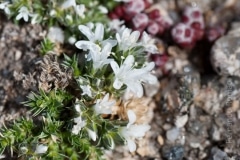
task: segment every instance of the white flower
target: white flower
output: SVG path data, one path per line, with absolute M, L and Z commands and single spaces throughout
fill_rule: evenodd
M 103 24 L 99 23 L 97 23 L 96 26 L 94 33 L 92 30 L 92 27 L 87 26 L 83 25 L 79 25 L 79 30 L 87 37 L 89 41 L 84 41 L 86 40 L 79 41 L 75 43 L 75 46 L 80 49 L 83 49 L 84 51 L 89 50 L 93 51 L 94 53 L 99 47 L 100 46 L 95 43 L 102 43 L 100 44 L 109 43 L 113 46 L 117 45 L 116 44 L 116 41 L 112 40 L 107 40 L 103 41 L 104 35 L 104 28 Z
M 81 85 L 80 88 L 81 88 L 83 92 L 82 95 L 89 95 L 87 96 L 92 97 L 92 93 L 91 88 L 89 85 Z
M 71 24 L 73 21 L 73 17 L 71 15 L 67 14 L 65 18 L 67 19 L 65 20 L 68 20 Z
M 8 6 L 9 2 L 5 1 L 7 2 L 4 2 L 0 3 L 0 9 L 4 9 Z
M 75 11 L 79 17 L 80 16 L 81 18 L 85 18 L 85 13 L 84 15 L 85 9 L 86 11 L 85 5 L 81 4 L 82 5 L 77 5 L 74 7 Z
M 129 122 L 127 126 L 121 128 L 120 133 L 124 138 L 126 141 L 130 152 L 134 152 L 136 149 L 135 139 L 138 138 L 142 138 L 145 134 L 150 128 L 150 126 L 146 124 L 142 124 L 140 125 L 134 124 L 136 120 L 136 116 L 134 112 L 132 110 L 128 110 L 127 114 L 128 116 Z
M 72 129 L 72 133 L 76 135 L 81 131 L 81 129 L 85 127 L 85 128 L 85 129 L 87 132 L 89 137 L 94 141 L 96 141 L 97 135 L 95 132 L 87 128 L 84 126 L 86 126 L 86 121 L 84 120 L 82 120 L 81 114 L 79 117 L 75 118 L 74 117 L 74 122 L 76 123 L 73 127 Z
M 81 129 L 86 125 L 86 121 L 82 119 L 80 105 L 78 104 L 75 105 L 75 110 L 80 114 L 79 117 L 75 118 L 74 119 L 74 123 L 77 123 L 73 126 L 72 130 L 72 133 L 76 135 L 80 132 Z
M 50 16 L 55 17 L 57 14 L 56 10 L 52 9 L 49 14 Z
M 62 9 L 66 9 L 73 6 L 76 6 L 76 1 L 74 0 L 66 0 L 61 6 Z
M 87 128 L 86 127 L 89 137 L 94 141 L 96 141 L 97 136 L 95 132 Z
M 119 46 L 119 49 L 123 51 L 126 51 L 133 48 L 134 47 L 138 45 L 137 41 L 138 41 L 140 34 L 140 32 L 138 31 L 133 31 L 133 32 L 128 28 L 122 28 L 124 29 L 120 29 L 118 33 L 116 33 L 116 38 L 118 42 Z
M 104 28 L 103 24 L 99 23 L 97 23 L 96 26 L 95 32 L 92 32 L 90 27 L 88 27 L 84 25 L 79 25 L 79 27 L 78 27 L 81 32 L 87 37 L 89 41 L 93 42 L 97 42 L 97 41 L 101 42 L 103 40 L 104 32 Z
M 156 84 L 158 80 L 157 80 L 156 76 L 154 76 L 151 72 L 154 68 L 155 65 L 154 62 L 149 62 L 151 63 L 147 63 L 145 67 L 144 65 L 144 67 L 140 69 L 136 69 L 134 70 L 136 74 L 135 76 L 139 78 L 140 81 L 145 82 L 151 84 Z
M 41 144 L 39 145 L 37 145 L 36 148 L 35 153 L 38 154 L 42 154 L 47 152 L 48 148 L 48 146 Z
M 99 8 L 97 9 L 99 9 L 101 13 L 105 14 L 109 13 L 108 12 L 107 8 L 101 5 L 97 7 Z
M 73 36 L 72 36 L 68 38 L 68 42 L 73 45 L 76 41 L 76 38 Z
M 124 22 L 122 19 L 121 21 L 118 19 L 115 19 L 111 20 L 108 24 L 109 28 L 114 30 L 119 31 L 121 25 L 125 23 Z
M 144 31 L 142 35 L 141 41 L 142 43 L 141 42 L 142 46 L 146 49 L 144 50 L 151 53 L 159 53 L 159 51 L 155 44 L 154 45 L 155 40 L 152 38 Z
M 123 84 L 127 85 L 128 89 L 137 95 L 137 97 L 142 97 L 143 95 L 143 88 L 141 83 L 144 82 L 152 83 L 156 83 L 157 80 L 158 79 L 149 72 L 154 68 L 154 63 L 152 62 L 148 64 L 147 65 L 146 67 L 139 69 L 134 69 L 134 57 L 131 55 L 129 55 L 125 60 L 119 69 L 119 65 L 114 61 L 110 61 L 112 62 L 110 64 L 113 70 L 115 75 L 115 79 L 113 85 L 113 86 L 115 89 L 119 89 L 121 88 Z
M 53 42 L 59 43 L 63 43 L 64 41 L 64 34 L 61 28 L 57 27 L 50 27 L 49 31 L 47 35 L 48 39 L 52 41 Z
M 10 2 L 3 2 L 1 3 L 0 4 L 0 9 L 4 10 L 4 11 L 8 16 L 10 14 L 9 3 Z
M 92 50 L 94 53 L 98 48 L 99 47 L 96 43 L 95 45 L 95 42 L 100 41 L 100 43 L 103 39 L 104 33 L 104 28 L 102 24 L 98 23 L 96 26 L 95 32 L 92 32 L 92 29 L 90 27 L 83 25 L 79 25 L 79 27 L 78 27 L 81 32 L 87 37 L 89 41 L 84 41 L 84 40 L 76 42 L 75 44 L 77 48 L 82 49 L 85 51 L 88 50 Z
M 82 41 L 77 41 L 75 44 L 76 47 L 85 51 L 89 50 L 93 52 L 96 52 L 100 46 L 90 41 L 80 40 Z
M 76 118 L 74 118 L 74 123 L 77 123 L 73 126 L 72 131 L 72 133 L 76 135 L 77 135 L 86 124 L 86 121 L 81 118 L 83 117 L 80 116 Z
M 111 114 L 112 112 L 112 106 L 114 106 L 116 102 L 113 100 L 109 101 L 109 94 L 107 93 L 104 97 L 103 99 L 98 99 L 95 105 L 94 104 L 94 109 L 97 115 L 98 114 Z
M 113 59 L 108 59 L 109 56 L 111 52 L 112 46 L 110 43 L 106 43 L 103 47 L 102 50 L 99 46 L 99 48 L 95 50 L 97 51 L 91 51 L 90 49 L 89 56 L 89 60 L 91 59 L 93 61 L 93 65 L 94 69 L 98 69 L 104 66 L 105 65 L 110 63 Z M 101 51 L 99 50 L 101 49 Z
M 93 30 L 95 25 L 93 22 L 89 22 L 85 25 L 91 30 Z
M 19 19 L 23 18 L 25 22 L 28 22 L 29 16 L 31 16 L 30 12 L 29 12 L 27 7 L 23 6 L 19 9 L 18 13 L 19 11 L 19 13 L 16 18 L 16 20 L 21 20 Z
M 80 113 L 81 113 L 80 105 L 78 104 L 75 105 L 75 110 Z
M 132 71 L 133 66 L 134 62 L 134 57 L 131 55 L 129 55 L 119 69 L 119 65 L 114 61 L 111 62 L 111 66 L 115 74 L 115 80 L 113 85 L 115 89 L 120 89 L 125 82 L 127 79 L 128 81 L 128 76 Z

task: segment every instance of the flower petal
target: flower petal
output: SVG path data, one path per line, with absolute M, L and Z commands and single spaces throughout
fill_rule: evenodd
M 129 135 L 129 136 L 137 138 L 139 138 L 143 137 L 148 130 L 150 130 L 151 126 L 150 128 L 150 125 L 146 124 L 141 124 L 143 125 L 131 125 L 131 126 L 128 131 Z
M 110 66 L 111 64 L 111 67 L 113 70 L 116 75 L 119 71 L 119 66 L 115 61 L 111 61 Z
M 135 140 L 133 140 L 129 138 L 127 140 L 127 144 L 130 152 L 134 152 L 136 149 L 136 145 L 134 141 Z
M 22 14 L 21 13 L 16 16 L 16 20 L 20 20 L 22 18 Z
M 103 47 L 102 50 L 102 54 L 109 56 L 112 48 L 112 45 L 110 43 L 106 43 Z
M 90 30 L 90 28 L 84 25 L 79 25 L 78 27 L 81 32 L 88 38 L 88 40 L 92 41 L 94 38 L 93 32 Z
M 142 39 L 141 39 L 144 44 L 148 42 L 150 39 L 149 35 L 144 31 L 142 34 Z
M 95 43 L 88 41 L 83 41 L 85 40 L 81 41 L 77 41 L 75 44 L 76 47 L 85 51 L 90 50 L 94 52 L 98 51 L 99 49 L 99 48 Z
M 86 18 L 85 17 L 84 13 L 86 9 L 85 6 L 86 5 L 80 4 L 82 5 L 78 5 L 74 6 L 75 11 L 78 15 L 79 16 L 82 18 Z
M 78 104 L 75 105 L 75 110 L 80 113 L 81 112 L 80 105 Z
M 135 31 L 131 33 L 130 38 L 131 43 L 133 43 L 137 42 L 138 38 L 139 40 L 140 32 L 139 31 Z
M 104 32 L 104 28 L 103 24 L 99 23 L 96 24 L 95 35 L 95 40 L 102 41 L 103 40 Z
M 37 145 L 36 148 L 35 153 L 37 154 L 41 154 L 46 153 L 47 149 L 48 151 L 48 146 L 41 144 L 39 145 Z
M 141 98 L 143 95 L 143 89 L 142 84 L 138 81 L 131 81 L 133 82 L 129 81 L 128 81 L 126 85 L 127 85 L 127 86 L 131 91 L 137 95 L 137 97 Z
M 117 44 L 117 40 L 109 39 L 105 39 L 107 40 L 104 40 L 100 43 L 103 45 L 107 44 L 105 43 L 110 43 L 112 47 L 116 46 Z
M 117 78 L 116 78 L 113 84 L 113 87 L 116 89 L 120 89 L 122 87 L 123 83 L 124 82 L 122 82 Z
M 102 102 L 107 102 L 109 98 L 109 93 L 107 93 L 102 100 Z
M 90 138 L 94 141 L 96 141 L 97 136 L 95 132 L 89 129 L 87 129 L 88 134 Z
M 72 6 L 76 6 L 76 4 L 75 0 L 66 0 L 61 6 L 62 9 L 66 9 Z
M 153 68 L 154 70 L 155 64 L 154 62 L 149 62 L 151 63 L 148 63 L 146 67 L 144 69 L 148 71 L 151 71 Z
M 116 38 L 118 43 L 121 43 L 122 39 L 121 41 L 121 37 L 119 33 L 116 33 Z
M 134 56 L 132 55 L 128 55 L 123 64 L 125 66 L 131 66 L 132 68 L 134 61 Z
M 24 21 L 27 22 L 28 22 L 29 16 L 28 18 L 28 14 L 25 13 L 23 16 Z
M 127 124 L 127 128 L 129 128 L 136 120 L 136 115 L 133 110 L 128 110 L 127 112 L 129 123 Z
M 145 77 L 144 75 L 142 81 L 146 82 L 150 84 L 154 84 L 158 83 L 157 77 L 149 73 L 147 74 L 145 74 Z

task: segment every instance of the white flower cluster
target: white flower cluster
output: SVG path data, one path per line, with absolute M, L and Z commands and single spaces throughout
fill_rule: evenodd
M 85 5 L 81 4 L 82 5 L 77 5 L 75 0 L 66 0 L 61 6 L 62 9 L 67 9 L 71 7 L 73 7 L 78 16 L 82 17 L 80 18 L 85 18 L 85 17 L 84 13 L 86 9 L 85 10 Z
M 154 45 L 154 41 L 145 31 L 141 36 L 139 31 L 134 31 L 124 26 L 120 27 L 123 23 L 123 21 L 114 20 L 110 25 L 116 32 L 105 31 L 103 23 L 89 23 L 86 25 L 81 25 L 75 24 L 79 29 L 82 34 L 88 40 L 81 40 L 76 42 L 76 34 L 68 39 L 69 43 L 74 44 L 78 48 L 88 52 L 85 58 L 83 69 L 78 68 L 78 60 L 72 59 L 71 64 L 72 69 L 79 69 L 79 74 L 73 75 L 78 84 L 81 95 L 81 99 L 74 104 L 74 108 L 77 116 L 72 118 L 73 126 L 70 133 L 77 136 L 86 136 L 96 144 L 106 140 L 106 147 L 114 148 L 114 138 L 120 136 L 126 142 L 130 152 L 136 151 L 136 139 L 143 137 L 150 128 L 148 124 L 136 124 L 137 117 L 133 110 L 127 110 L 128 124 L 116 122 L 113 117 L 121 100 L 115 101 L 114 97 L 120 98 L 125 93 L 130 91 L 140 99 L 144 94 L 143 85 L 147 83 L 152 84 L 158 83 L 157 79 L 152 73 L 154 66 L 153 62 L 147 63 L 145 57 L 142 52 L 150 52 L 155 53 L 159 49 Z M 76 0 L 66 0 L 62 3 L 58 3 L 58 1 L 54 1 L 56 6 L 44 11 L 49 14 L 50 17 L 59 18 L 59 13 L 63 13 L 64 17 L 63 21 L 69 23 L 71 26 L 76 17 L 85 18 L 85 5 L 76 3 Z M 33 6 L 28 5 L 27 1 L 22 1 L 15 7 L 9 2 L 4 2 L 0 3 L 0 7 L 8 16 L 16 16 L 15 20 L 23 20 L 27 22 L 31 21 L 32 24 L 39 23 L 47 18 L 34 11 Z M 65 37 L 64 31 L 56 25 L 49 28 L 47 38 L 54 43 L 64 43 Z M 34 155 L 40 155 L 45 154 L 52 149 L 46 143 L 35 145 Z M 109 10 L 100 4 L 97 9 L 103 14 L 107 14 Z M 23 153 L 28 153 L 28 148 L 24 146 L 21 149 Z M 105 35 L 114 33 L 116 34 L 105 39 Z M 114 0 L 116 1 L 128 2 L 132 0 Z M 71 10 L 74 15 L 64 13 Z M 6 156 L 0 154 L 0 160 Z M 107 120 L 108 115 L 113 116 Z M 99 4 L 95 0 L 93 3 Z M 17 13 L 10 13 L 13 11 Z M 57 139 L 55 136 L 53 139 Z
M 75 109 L 79 114 L 80 115 L 76 118 L 74 118 L 74 122 L 75 124 L 72 129 L 72 133 L 77 135 L 81 130 L 83 127 L 86 130 L 90 138 L 94 141 L 96 141 L 97 137 L 97 133 L 90 129 L 86 127 L 87 121 L 86 123 L 86 119 L 85 121 L 82 116 L 82 112 L 80 108 L 80 105 L 78 104 L 75 105 Z
M 128 110 L 127 114 L 128 116 L 129 122 L 126 127 L 122 127 L 120 131 L 121 136 L 123 136 L 126 141 L 130 152 L 134 152 L 136 150 L 136 146 L 135 139 L 140 138 L 142 138 L 145 134 L 150 128 L 151 127 L 147 124 L 138 124 L 140 125 L 134 124 L 136 120 L 136 116 L 134 112 L 132 110 Z
M 97 135 L 95 132 L 87 128 L 86 127 L 87 121 L 83 119 L 82 114 L 82 110 L 81 112 L 80 105 L 78 104 L 75 105 L 75 110 L 78 112 L 79 116 L 73 119 L 75 124 L 72 129 L 72 133 L 77 135 L 81 130 L 83 128 L 85 128 L 87 131 L 90 138 L 94 141 L 96 141 Z M 114 100 L 110 100 L 109 102 L 109 94 L 106 94 L 103 99 L 97 99 L 96 103 L 93 107 L 96 114 L 111 114 L 112 112 L 112 108 L 115 104 L 115 102 Z
M 140 34 L 138 31 L 131 32 L 131 30 L 127 28 L 123 27 L 116 33 L 116 39 L 108 39 L 104 40 L 104 27 L 102 23 L 97 23 L 95 27 L 95 31 L 93 33 L 92 29 L 94 28 L 92 24 L 88 26 L 80 25 L 79 29 L 89 40 L 80 40 L 75 43 L 76 47 L 85 51 L 89 51 L 88 60 L 92 60 L 94 69 L 101 69 L 105 65 L 110 64 L 115 76 L 114 78 L 113 87 L 118 90 L 124 85 L 126 85 L 128 90 L 132 91 L 134 93 L 139 97 L 143 97 L 143 90 L 142 83 L 148 83 L 153 84 L 157 82 L 157 78 L 151 74 L 151 70 L 155 67 L 153 62 L 147 64 L 141 68 L 135 68 L 135 60 L 134 56 L 130 54 L 121 58 L 125 59 L 123 63 L 119 64 L 110 56 L 112 52 L 112 48 L 117 45 L 118 49 L 126 53 L 132 49 L 136 47 L 142 47 L 146 50 L 153 50 L 156 46 L 154 47 L 153 43 L 147 43 L 151 40 L 145 32 L 143 35 L 143 37 L 140 42 L 138 42 Z M 118 54 L 117 52 L 113 54 Z
M 131 31 L 130 29 L 123 27 L 115 27 L 116 32 L 115 37 L 104 39 L 104 26 L 100 23 L 95 24 L 90 23 L 86 25 L 79 25 L 79 29 L 81 32 L 88 40 L 80 40 L 75 43 L 76 47 L 88 52 L 86 59 L 87 62 L 91 61 L 90 66 L 94 71 L 94 73 L 101 72 L 108 66 L 107 74 L 109 75 L 111 83 L 111 87 L 115 92 L 120 90 L 124 92 L 130 91 L 140 99 L 144 93 L 142 84 L 147 83 L 152 84 L 157 83 L 157 79 L 151 72 L 154 67 L 154 62 L 146 63 L 146 58 L 140 66 L 136 64 L 139 63 L 134 55 L 141 54 L 138 52 L 157 50 L 153 40 L 144 32 L 140 40 L 140 33 L 137 31 Z M 110 98 L 110 94 L 114 95 L 111 90 L 106 93 L 105 90 L 98 91 L 93 87 L 92 87 L 90 82 L 84 82 L 79 76 L 79 81 L 82 92 L 82 96 L 86 95 L 94 100 L 94 95 L 104 95 L 96 100 L 95 99 L 92 109 L 96 115 L 111 114 L 114 112 L 116 101 Z M 135 140 L 143 137 L 150 128 L 150 126 L 146 124 L 135 124 L 136 120 L 136 116 L 132 109 L 127 111 L 129 123 L 125 126 L 119 126 L 119 133 L 122 138 L 127 144 L 130 152 L 134 152 L 136 148 Z M 73 119 L 75 124 L 72 129 L 72 134 L 79 134 L 82 129 L 87 130 L 89 137 L 96 142 L 97 133 L 87 128 L 88 124 L 81 112 L 79 105 L 75 105 L 75 110 L 79 113 L 78 117 Z M 101 81 L 101 78 L 95 78 L 100 81 Z M 89 72 L 92 72 L 91 68 Z M 143 50 L 138 48 L 143 48 Z M 97 86 L 99 85 L 93 84 Z
M 34 13 L 33 9 L 28 6 L 24 4 L 23 4 L 17 9 L 18 13 L 16 17 L 16 20 L 20 20 L 22 19 L 26 22 L 28 22 L 30 17 L 32 17 L 31 19 L 31 23 L 34 24 L 40 21 L 38 20 L 41 19 L 41 15 L 37 14 L 39 13 Z M 58 7 L 63 10 L 67 9 L 71 7 L 73 7 L 76 14 L 77 15 L 82 18 L 85 18 L 85 13 L 86 9 L 84 4 L 77 5 L 75 0 L 66 0 Z M 0 4 L 0 9 L 4 10 L 4 12 L 8 15 L 12 14 L 10 9 L 13 4 L 11 4 L 8 2 L 3 2 L 1 3 Z M 55 16 L 56 15 L 56 11 L 55 10 L 51 10 L 49 15 L 51 16 Z M 72 19 L 72 18 L 69 14 L 68 16 L 67 14 L 66 19 Z
M 3 2 L 1 3 L 0 4 L 0 9 L 4 10 L 4 12 L 8 15 L 11 13 L 9 7 L 9 2 Z
M 130 152 L 134 152 L 136 150 L 136 146 L 135 139 L 137 139 L 142 138 L 145 134 L 150 128 L 151 127 L 147 124 L 134 124 L 136 121 L 136 115 L 132 110 L 128 110 L 127 113 L 129 122 L 126 127 L 123 127 L 119 128 L 120 135 L 121 135 L 127 144 L 128 147 Z M 81 110 L 79 104 L 75 104 L 75 110 L 79 113 L 79 117 L 74 118 L 74 122 L 75 124 L 72 129 L 72 133 L 76 135 L 84 128 L 87 132 L 89 137 L 94 141 L 96 141 L 97 137 L 97 133 L 90 129 L 86 127 L 87 123 L 86 120 L 83 119 Z M 106 94 L 103 99 L 98 99 L 96 103 L 93 107 L 96 114 L 111 114 L 112 112 L 112 108 L 115 104 L 114 100 L 109 101 L 109 94 Z M 115 144 L 111 145 L 114 146 L 114 145 Z
M 95 106 L 94 104 L 94 109 L 97 115 L 98 114 L 111 114 L 112 112 L 112 108 L 115 104 L 116 103 L 115 100 L 113 100 L 109 101 L 109 94 L 106 94 L 103 99 L 99 99 L 97 100 Z
M 140 69 L 134 69 L 134 56 L 129 54 L 121 66 L 119 68 L 119 65 L 114 61 L 111 62 L 111 66 L 113 70 L 115 75 L 115 79 L 113 85 L 114 88 L 116 89 L 120 89 L 124 83 L 128 88 L 128 89 L 134 93 L 139 97 L 143 97 L 143 93 L 142 82 L 147 82 L 151 84 L 153 84 L 157 82 L 157 81 L 156 77 L 151 74 L 150 72 L 154 67 L 154 62 L 148 63 L 147 66 Z
M 117 31 L 116 37 L 118 41 L 122 46 L 119 48 L 123 50 L 128 47 L 125 47 L 129 45 L 132 47 L 134 46 L 134 42 L 135 44 L 137 39 L 138 40 L 140 35 L 138 31 L 132 32 L 131 34 L 131 30 L 126 28 L 123 24 L 124 24 L 124 20 L 114 19 L 108 23 L 108 27 L 113 30 Z M 159 51 L 155 44 L 155 39 L 154 39 L 144 31 L 142 34 L 141 42 L 136 45 L 136 46 L 141 45 L 143 46 L 146 52 L 155 53 L 159 53 Z M 130 44 L 127 43 L 130 42 Z

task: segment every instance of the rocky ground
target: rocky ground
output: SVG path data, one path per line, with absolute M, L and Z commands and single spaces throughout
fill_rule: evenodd
M 210 50 L 215 43 L 207 43 L 201 40 L 190 54 L 186 51 L 181 49 L 176 46 L 170 46 L 166 48 L 171 55 L 168 64 L 172 67 L 170 73 L 164 76 L 159 77 L 159 81 L 160 85 L 150 88 L 146 86 L 146 92 L 150 95 L 154 92 L 154 88 L 158 88 L 157 93 L 152 100 L 149 110 L 151 129 L 147 134 L 145 138 L 138 142 L 138 150 L 133 154 L 129 154 L 127 147 L 118 147 L 113 151 L 106 151 L 105 155 L 106 159 L 120 159 L 129 160 L 134 159 L 179 160 L 183 159 L 190 160 L 240 160 L 240 90 L 240 81 L 238 72 L 230 72 L 229 68 L 234 62 L 239 63 L 238 43 L 234 44 L 228 44 L 227 49 L 232 48 L 235 56 L 227 56 L 219 61 L 210 63 L 210 56 L 216 52 Z M 20 103 L 26 100 L 26 96 L 32 91 L 37 91 L 38 65 L 37 63 L 41 57 L 39 53 L 39 43 L 47 33 L 42 27 L 37 25 L 23 24 L 17 25 L 8 20 L 2 15 L 0 15 L 0 121 L 0 126 L 12 120 L 22 116 L 29 116 L 27 109 Z M 225 24 L 229 23 L 225 30 L 227 34 L 232 22 L 239 20 L 239 10 L 237 9 L 240 5 L 235 1 L 235 7 L 231 9 L 217 1 L 212 0 L 211 4 L 220 7 L 215 7 L 213 11 L 207 0 L 202 1 L 197 3 L 204 6 L 204 12 L 212 15 L 218 18 L 217 13 L 223 13 L 220 21 Z M 239 32 L 235 32 L 235 41 L 240 40 L 240 36 Z M 214 67 L 220 64 L 221 71 L 214 71 Z M 229 37 L 225 37 L 224 43 L 229 42 Z M 223 46 L 220 51 L 226 53 Z M 186 4 L 180 1 L 179 6 Z M 236 71 L 240 66 L 235 66 Z M 219 52 L 219 46 L 216 50 Z
M 0 15 L 1 19 L 0 20 L 0 48 L 1 52 L 0 57 L 1 57 L 0 70 L 0 91 L 1 95 L 0 102 L 0 111 L 1 109 L 0 123 L 2 127 L 3 121 L 9 121 L 26 113 L 26 108 L 20 103 L 25 100 L 26 100 L 26 96 L 30 90 L 34 89 L 35 85 L 30 82 L 23 81 L 21 82 L 17 82 L 14 77 L 14 73 L 26 73 L 33 69 L 34 59 L 37 59 L 36 49 L 39 42 L 42 38 L 39 34 L 43 31 L 40 26 L 32 26 L 28 25 L 18 26 L 9 21 L 2 15 Z

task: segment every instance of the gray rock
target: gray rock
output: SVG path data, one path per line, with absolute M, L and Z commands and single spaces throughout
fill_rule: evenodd
M 175 124 L 177 128 L 181 128 L 182 127 L 187 123 L 188 119 L 188 115 L 186 113 L 185 115 L 179 116 L 176 117 L 176 119 Z
M 184 154 L 184 150 L 183 146 L 179 145 L 180 146 L 171 146 L 173 147 L 167 146 L 163 147 L 162 151 L 162 155 L 164 159 L 165 158 L 168 160 L 182 160 Z
M 229 158 L 226 153 L 221 150 L 218 148 L 215 147 L 211 149 L 211 157 L 212 155 L 211 160 L 228 160 Z
M 240 76 L 240 38 L 239 33 L 235 34 L 232 34 L 236 32 L 232 31 L 227 35 L 222 37 L 216 41 L 212 48 L 211 53 L 211 59 L 212 65 L 216 71 L 219 75 L 224 75 L 229 76 L 227 75 L 234 76 Z
M 169 130 L 168 130 L 166 134 L 167 139 L 173 142 L 176 140 L 179 135 L 179 129 L 177 128 L 173 128 Z

